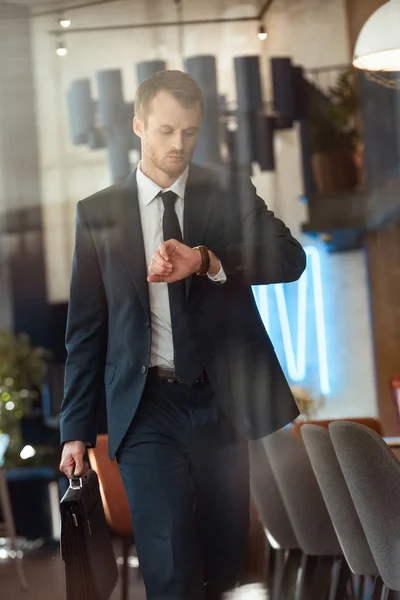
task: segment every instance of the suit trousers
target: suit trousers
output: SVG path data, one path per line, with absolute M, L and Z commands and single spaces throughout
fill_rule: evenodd
M 247 441 L 240 437 L 219 407 L 209 382 L 200 382 L 189 388 L 183 384 L 160 379 L 150 373 L 138 410 L 117 454 L 117 459 L 129 502 L 139 561 L 146 589 L 148 600 L 217 600 L 226 591 L 234 587 L 241 571 L 249 525 L 249 462 Z

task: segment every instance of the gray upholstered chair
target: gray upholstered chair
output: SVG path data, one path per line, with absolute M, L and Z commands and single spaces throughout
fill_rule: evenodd
M 351 576 L 350 571 L 343 558 L 342 550 L 330 518 L 306 450 L 303 441 L 291 433 L 290 429 L 283 429 L 263 439 L 263 443 L 266 451 L 293 528 L 304 554 L 310 557 L 316 557 L 319 561 L 314 563 L 315 569 L 306 584 L 306 595 L 309 600 L 320 600 L 324 598 L 330 587 L 330 598 L 341 600 L 346 596 L 346 590 L 351 584 Z
M 395 594 L 389 594 L 389 590 L 400 591 L 400 463 L 378 434 L 365 426 L 348 422 L 336 422 L 329 426 L 330 436 L 344 477 L 378 569 L 386 588 L 382 597 L 395 596 Z
M 375 582 L 374 598 L 380 600 L 381 590 L 381 579 L 377 580 L 379 573 L 347 486 L 334 449 L 330 437 L 328 429 L 316 425 L 304 424 L 301 430 L 302 437 L 324 500 L 347 562 L 353 573 L 364 578 L 366 576 L 372 577 Z M 363 598 L 364 581 L 362 578 L 359 590 L 359 598 Z
M 250 458 L 250 474 L 251 494 L 261 519 L 270 547 L 270 571 L 267 582 L 270 594 L 270 600 L 290 599 L 295 593 L 298 572 L 301 565 L 303 556 L 285 507 L 261 439 L 251 442 L 249 446 Z

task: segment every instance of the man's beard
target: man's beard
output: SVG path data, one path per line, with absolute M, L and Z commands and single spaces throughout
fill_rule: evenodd
M 192 154 L 188 155 L 176 153 L 170 153 L 161 159 L 159 159 L 154 153 L 150 153 L 150 157 L 155 167 L 170 177 L 179 176 L 186 168 L 191 159 Z M 172 162 L 168 159 L 176 157 L 178 159 L 176 162 Z

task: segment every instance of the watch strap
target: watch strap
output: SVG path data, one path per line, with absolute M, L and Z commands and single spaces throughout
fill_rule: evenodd
M 201 255 L 202 262 L 199 270 L 196 275 L 205 275 L 208 273 L 210 266 L 210 259 L 209 252 L 207 246 L 201 245 L 196 247 L 192 249 L 194 249 L 199 251 Z

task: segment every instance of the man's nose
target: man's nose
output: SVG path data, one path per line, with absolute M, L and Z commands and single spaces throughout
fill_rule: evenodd
M 179 132 L 178 132 L 176 133 L 175 133 L 173 141 L 173 147 L 175 150 L 182 151 L 183 149 L 183 133 Z

